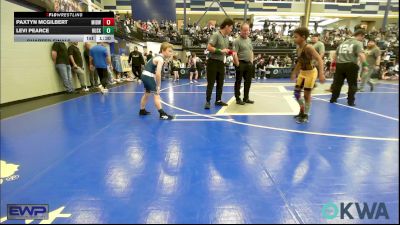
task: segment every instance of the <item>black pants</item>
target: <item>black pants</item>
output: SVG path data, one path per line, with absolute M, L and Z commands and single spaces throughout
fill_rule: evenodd
M 101 83 L 104 88 L 108 87 L 107 86 L 108 73 L 108 69 L 106 68 L 96 68 L 98 76 L 99 76 L 100 80 Z
M 357 91 L 357 82 L 358 76 L 359 66 L 353 63 L 338 63 L 336 67 L 336 73 L 335 73 L 333 82 L 332 87 L 332 95 L 331 100 L 335 101 L 337 100 L 339 96 L 345 79 L 347 79 L 348 87 L 349 85 L 348 96 L 348 103 L 354 103 L 355 99 L 355 95 Z
M 244 78 L 244 97 L 243 99 L 244 101 L 249 99 L 249 92 L 251 84 L 252 78 L 252 72 L 253 66 L 250 62 L 240 61 L 239 67 L 236 68 L 236 72 L 235 91 L 235 96 L 236 100 L 239 100 L 241 95 L 240 90 L 241 86 L 242 78 Z
M 216 92 L 216 102 L 221 100 L 222 96 L 225 72 L 225 66 L 223 62 L 218 60 L 210 59 L 208 60 L 207 73 L 207 79 L 208 83 L 207 87 L 206 100 L 208 102 L 210 102 L 212 93 L 214 86 L 215 82 L 217 83 Z
M 139 79 L 141 79 L 142 70 L 141 65 L 138 66 L 132 65 L 132 72 L 136 78 L 137 77 Z

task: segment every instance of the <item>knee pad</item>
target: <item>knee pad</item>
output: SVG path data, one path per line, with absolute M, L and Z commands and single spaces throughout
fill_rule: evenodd
M 294 95 L 297 100 L 299 100 L 301 97 L 301 90 L 299 89 L 295 89 L 294 91 Z

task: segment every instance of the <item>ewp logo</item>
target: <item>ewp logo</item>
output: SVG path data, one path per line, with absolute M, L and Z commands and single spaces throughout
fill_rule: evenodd
M 10 220 L 47 220 L 48 218 L 49 213 L 49 209 L 48 205 L 18 205 L 14 204 L 16 205 L 7 205 L 7 219 Z
M 389 217 L 385 203 L 379 202 L 381 203 L 374 202 L 371 208 L 365 201 L 362 205 L 359 203 L 340 203 L 340 208 L 335 204 L 331 202 L 330 203 L 324 204 L 322 208 L 322 217 L 329 220 L 334 219 L 340 214 L 340 219 L 345 219 L 345 216 L 350 219 L 354 219 L 353 215 L 348 210 L 354 205 L 358 214 L 358 219 L 365 219 L 365 217 L 368 219 L 378 219 L 383 216 L 385 219 L 389 219 Z

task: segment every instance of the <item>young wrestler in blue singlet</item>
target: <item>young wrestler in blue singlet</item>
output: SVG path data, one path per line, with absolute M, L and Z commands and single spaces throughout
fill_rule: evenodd
M 144 70 L 142 74 L 142 79 L 144 86 L 145 90 L 146 90 L 141 100 L 141 107 L 139 115 L 143 116 L 151 114 L 144 109 L 148 101 L 149 96 L 153 93 L 155 105 L 160 115 L 160 119 L 165 120 L 172 120 L 175 116 L 168 115 L 162 108 L 160 94 L 161 77 L 161 73 L 165 59 L 170 58 L 173 54 L 173 46 L 165 41 L 161 46 L 160 51 L 160 55 L 155 56 L 146 63 Z

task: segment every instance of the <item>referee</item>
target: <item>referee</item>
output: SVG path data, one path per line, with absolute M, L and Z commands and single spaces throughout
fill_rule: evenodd
M 252 79 L 253 61 L 253 49 L 251 41 L 248 37 L 250 32 L 249 24 L 245 23 L 241 25 L 240 35 L 233 43 L 233 50 L 238 53 L 234 58 L 234 62 L 236 66 L 236 73 L 235 92 L 236 104 L 242 105 L 249 104 L 254 104 L 254 101 L 249 99 L 249 92 L 251 84 Z M 240 90 L 241 86 L 242 78 L 244 78 L 244 97 L 242 102 L 240 97 L 241 95 Z
M 362 41 L 364 40 L 365 34 L 364 30 L 360 29 L 354 33 L 354 38 L 349 39 L 345 41 L 337 48 L 336 55 L 336 60 L 337 64 L 334 79 L 332 86 L 332 95 L 329 103 L 336 103 L 339 96 L 345 79 L 346 79 L 349 87 L 348 94 L 348 106 L 355 106 L 355 95 L 357 91 L 357 82 L 359 67 L 357 64 L 359 58 L 363 68 L 363 73 L 368 72 L 368 65 L 364 51 Z
M 227 104 L 221 101 L 223 88 L 225 72 L 225 66 L 224 61 L 226 60 L 226 56 L 233 51 L 228 49 L 229 43 L 228 35 L 232 32 L 234 23 L 232 19 L 226 18 L 220 26 L 220 30 L 216 32 L 211 36 L 208 44 L 207 49 L 210 53 L 207 66 L 207 79 L 208 83 L 207 85 L 206 100 L 205 109 L 210 109 L 210 102 L 213 89 L 215 82 L 217 83 L 216 94 L 215 106 L 227 106 Z

